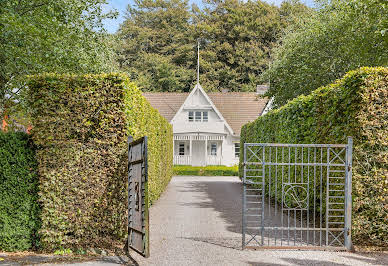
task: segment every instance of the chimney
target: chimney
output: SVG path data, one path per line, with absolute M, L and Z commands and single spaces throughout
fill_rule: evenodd
M 256 93 L 259 95 L 264 95 L 268 89 L 270 87 L 266 84 L 262 84 L 264 85 L 257 85 L 256 89 Z
M 224 93 L 228 93 L 229 91 L 229 89 L 222 89 L 221 92 Z

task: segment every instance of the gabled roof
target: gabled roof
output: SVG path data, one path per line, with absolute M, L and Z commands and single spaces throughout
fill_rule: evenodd
M 199 83 L 197 83 L 194 88 L 190 93 L 183 103 L 180 108 L 171 121 L 171 122 L 175 119 L 176 115 L 182 111 L 184 106 L 188 104 L 185 104 L 188 102 L 190 97 L 191 97 L 198 91 L 203 95 L 209 104 L 213 109 L 220 119 L 225 121 L 225 125 L 231 134 L 235 134 L 233 130 L 226 119 L 224 117 L 222 114 L 214 104 L 207 94 L 203 89 Z
M 260 116 L 268 101 L 268 99 L 259 97 L 256 92 L 228 92 L 226 93 L 216 92 L 214 93 L 207 93 L 208 96 L 233 130 L 235 135 L 240 135 L 241 127 L 245 124 L 256 119 L 259 115 Z M 170 122 L 183 104 L 190 93 L 172 93 L 168 92 L 158 93 L 147 92 L 143 94 L 151 104 L 155 108 Z

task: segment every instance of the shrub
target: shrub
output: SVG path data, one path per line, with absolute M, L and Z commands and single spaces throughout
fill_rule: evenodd
M 238 166 L 226 167 L 228 166 L 210 166 L 202 167 L 182 165 L 175 165 L 173 168 L 173 174 L 176 175 L 184 175 L 205 176 L 238 176 Z
M 388 245 L 388 171 L 387 167 L 388 155 L 388 68 L 362 68 L 351 72 L 333 84 L 319 89 L 307 96 L 300 96 L 279 109 L 274 110 L 252 122 L 243 126 L 241 136 L 241 147 L 247 142 L 308 143 L 346 143 L 347 136 L 353 136 L 354 140 L 353 159 L 353 221 L 352 228 L 353 242 L 360 244 Z M 241 155 L 240 166 L 244 159 Z
M 154 109 L 150 105 L 126 75 L 112 73 L 96 75 L 68 75 L 46 74 L 30 76 L 27 84 L 28 102 L 33 129 L 32 137 L 37 147 L 37 156 L 40 179 L 42 215 L 41 243 L 45 249 L 74 248 L 96 246 L 110 248 L 124 239 L 127 232 L 127 140 L 129 134 L 136 139 L 147 134 L 149 140 L 148 149 L 149 198 L 151 202 L 157 199 L 168 183 L 172 175 L 172 129 L 170 124 Z
M 5 133 L 0 130 L 0 250 L 9 251 L 26 250 L 38 246 L 38 237 L 37 232 L 40 225 L 39 215 L 38 192 L 37 161 L 36 163 L 34 148 L 28 135 L 20 132 L 16 133 Z

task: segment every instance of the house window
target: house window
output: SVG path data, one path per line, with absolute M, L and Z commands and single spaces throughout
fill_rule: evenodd
M 200 112 L 202 111 L 189 111 L 188 114 L 188 121 L 191 122 L 195 121 L 196 122 L 208 122 L 208 111 Z
M 208 122 L 208 112 L 206 111 L 202 113 L 203 122 Z
M 235 157 L 238 158 L 240 154 L 240 143 L 234 143 L 235 151 Z
M 217 154 L 217 144 L 215 143 L 211 143 L 211 148 L 210 153 L 212 156 L 216 156 Z
M 195 122 L 201 122 L 201 118 L 202 112 L 196 111 L 195 114 Z
M 185 155 L 185 144 L 183 143 L 179 143 L 179 155 Z

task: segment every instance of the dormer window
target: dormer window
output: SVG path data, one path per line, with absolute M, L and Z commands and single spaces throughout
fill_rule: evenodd
M 206 111 L 202 113 L 202 121 L 204 122 L 208 122 L 208 112 Z
M 191 122 L 208 122 L 208 111 L 189 111 L 188 114 L 188 121 Z

